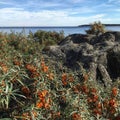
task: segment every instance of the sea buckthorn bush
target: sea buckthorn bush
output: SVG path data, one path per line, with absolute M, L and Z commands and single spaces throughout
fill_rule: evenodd
M 96 22 L 95 22 L 90 25 L 90 29 L 86 30 L 86 33 L 89 34 L 99 35 L 105 33 L 106 32 L 105 27 L 100 21 Z
M 76 72 L 68 69 L 64 66 L 63 66 L 61 62 L 57 63 L 60 67 L 56 67 L 52 64 L 53 60 L 45 58 L 41 51 L 42 47 L 39 43 L 33 40 L 29 40 L 27 36 L 22 35 L 24 34 L 9 33 L 11 34 L 4 33 L 0 33 L 0 119 L 17 120 L 120 120 L 120 113 L 120 84 L 119 80 L 115 82 L 110 86 L 105 87 L 96 81 L 91 78 L 90 71 L 81 71 L 81 76 L 76 76 Z M 17 43 L 17 47 L 15 46 Z
M 34 39 L 34 40 L 39 42 L 41 44 L 45 45 L 45 46 L 57 44 L 59 42 L 63 39 L 64 39 L 64 31 L 57 32 L 55 31 L 48 31 L 38 30 L 38 31 L 34 33 L 34 34 L 30 32 L 29 37 Z

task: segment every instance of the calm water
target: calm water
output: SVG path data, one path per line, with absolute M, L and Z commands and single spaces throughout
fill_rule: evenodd
M 11 31 L 14 32 L 18 32 L 18 33 L 22 31 L 26 32 L 25 33 L 25 34 L 29 34 L 30 31 L 34 33 L 38 30 L 51 31 L 56 31 L 57 32 L 64 31 L 65 36 L 70 35 L 68 34 L 80 33 L 85 34 L 85 30 L 89 29 L 89 27 L 1 27 L 0 30 L 0 32 L 5 32 L 10 33 Z M 109 30 L 116 31 L 120 31 L 120 26 L 107 26 L 106 29 Z

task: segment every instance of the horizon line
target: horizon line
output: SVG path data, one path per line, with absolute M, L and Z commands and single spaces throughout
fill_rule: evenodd
M 0 28 L 3 27 L 24 27 L 22 28 L 27 27 L 79 27 L 79 25 L 77 26 L 0 26 Z
M 21 28 L 25 28 L 29 27 L 27 28 L 34 27 L 79 27 L 90 26 L 92 24 L 81 24 L 83 25 L 78 25 L 74 26 L 76 25 L 72 26 L 73 25 L 69 26 L 0 26 L 0 28 L 18 28 L 16 27 Z M 108 24 L 110 23 L 106 24 L 103 23 L 103 25 L 108 26 L 120 26 L 120 24 Z

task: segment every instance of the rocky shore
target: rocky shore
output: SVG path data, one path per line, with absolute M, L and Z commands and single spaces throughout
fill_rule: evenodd
M 57 45 L 48 47 L 43 49 L 43 53 L 49 57 L 52 58 L 53 61 L 57 63 L 58 60 L 62 60 L 62 61 L 64 65 L 72 70 L 81 71 L 82 68 L 90 72 L 91 78 L 95 80 L 101 80 L 104 84 L 106 86 L 113 83 L 111 82 L 117 80 L 120 76 L 120 32 L 114 31 L 115 32 L 111 31 L 100 35 L 99 36 L 86 34 L 87 35 L 81 34 L 73 34 L 68 36 L 64 39 Z

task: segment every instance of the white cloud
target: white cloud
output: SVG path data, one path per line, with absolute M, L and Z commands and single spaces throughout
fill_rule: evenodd
M 66 1 L 58 0 L 50 0 L 52 1 L 44 0 L 25 0 L 25 3 L 24 0 L 0 0 L 0 26 L 49 26 L 72 25 L 76 25 L 89 23 L 100 20 L 106 23 L 108 22 L 109 23 L 117 20 L 117 24 L 118 23 L 120 22 L 116 19 L 120 17 L 119 16 L 120 8 L 119 10 L 119 5 L 120 4 L 116 5 L 120 0 L 107 0 L 106 2 L 95 0 L 92 1 L 88 0 L 64 0 Z M 113 17 L 111 20 L 111 16 Z M 3 7 L 7 6 L 6 7 L 6 8 Z
M 33 12 L 27 11 L 23 9 L 19 8 L 2 8 L 4 9 L 0 9 L 0 13 L 1 17 L 0 22 L 0 26 L 61 26 L 59 25 L 67 26 L 71 25 L 71 26 L 87 23 L 91 23 L 92 21 L 101 20 L 104 18 L 105 14 L 101 14 L 93 15 L 85 17 L 82 17 L 78 16 L 74 17 L 69 15 L 69 11 L 56 11 L 42 10 L 38 12 Z
M 26 26 L 35 25 L 43 25 L 47 24 L 45 25 L 50 24 L 53 20 L 55 23 L 54 19 L 57 18 L 61 18 L 66 17 L 67 14 L 65 12 L 57 11 L 58 12 L 54 11 L 51 11 L 43 10 L 39 12 L 34 12 L 24 11 L 23 9 L 19 8 L 2 8 L 4 9 L 0 9 L 0 13 L 1 17 L 0 22 L 0 26 L 4 25 L 8 25 L 9 27 L 9 25 L 13 26 L 16 25 L 14 26 L 18 25 L 17 26 L 21 25 L 25 26 L 28 25 Z

